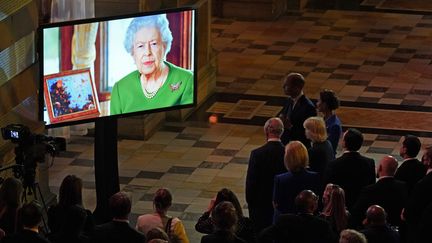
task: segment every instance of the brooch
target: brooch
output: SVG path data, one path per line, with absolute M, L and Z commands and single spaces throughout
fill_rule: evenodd
M 181 80 L 180 82 L 174 84 L 170 84 L 170 88 L 172 92 L 173 92 L 179 89 L 181 84 L 182 84 Z

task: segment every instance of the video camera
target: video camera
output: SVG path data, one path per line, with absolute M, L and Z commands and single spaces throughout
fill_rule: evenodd
M 48 153 L 54 158 L 60 151 L 66 151 L 66 139 L 59 137 L 52 137 L 41 134 L 33 134 L 28 127 L 21 124 L 11 124 L 1 129 L 1 133 L 4 140 L 8 140 L 18 145 L 15 149 L 15 155 L 16 165 L 12 167 L 15 177 L 21 179 L 23 182 L 23 187 L 26 189 L 34 190 L 35 179 L 37 163 L 43 163 L 45 160 L 45 154 Z

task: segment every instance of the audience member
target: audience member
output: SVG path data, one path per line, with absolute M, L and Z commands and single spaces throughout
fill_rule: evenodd
M 295 213 L 294 200 L 299 193 L 304 190 L 311 190 L 317 192 L 322 192 L 321 180 L 319 174 L 310 171 L 305 168 L 308 166 L 308 155 L 306 147 L 300 141 L 292 141 L 286 146 L 285 155 L 285 165 L 288 170 L 288 172 L 275 176 L 274 181 L 274 188 L 273 201 L 275 209 L 275 215 L 274 219 L 276 219 L 279 214 L 291 213 Z
M 416 233 L 416 237 L 414 242 L 419 243 L 431 243 L 432 241 L 432 236 L 431 232 L 432 226 L 432 203 L 430 203 L 423 212 L 418 225 L 418 230 Z
M 400 241 L 399 233 L 387 225 L 386 220 L 386 214 L 385 209 L 378 205 L 373 205 L 368 208 L 366 213 L 366 217 L 363 223 L 365 225 L 365 229 L 361 231 L 365 236 L 368 242 L 369 243 L 399 243 Z
M 131 211 L 131 200 L 128 195 L 122 192 L 118 192 L 110 197 L 109 202 L 109 208 L 113 217 L 111 222 L 96 226 L 94 233 L 94 242 L 97 243 L 117 242 L 140 243 L 145 243 L 146 239 L 145 235 L 139 232 L 129 225 L 129 221 L 128 218 Z
M 332 183 L 341 186 L 345 192 L 346 205 L 349 211 L 352 211 L 352 207 L 356 201 L 361 190 L 365 186 L 375 183 L 375 167 L 374 160 L 361 155 L 358 151 L 361 147 L 363 142 L 363 136 L 361 132 L 356 129 L 348 129 L 343 136 L 342 144 L 344 149 L 343 155 L 328 164 L 324 178 L 325 183 Z
M 259 238 L 261 243 L 274 242 L 278 243 L 287 242 L 291 242 L 314 243 L 318 242 L 323 243 L 330 242 L 334 242 L 336 238 L 332 231 L 328 222 L 314 215 L 318 205 L 318 201 L 319 197 L 309 190 L 304 190 L 297 195 L 295 199 L 295 203 L 298 210 L 298 214 L 283 214 L 278 217 L 274 225 L 270 226 L 262 231 Z
M 5 235 L 11 234 L 17 231 L 16 225 L 17 225 L 16 217 L 17 219 L 17 212 L 21 204 L 21 197 L 23 190 L 22 183 L 17 178 L 9 177 L 3 182 L 0 188 L 0 228 L 4 231 Z
M 325 121 L 328 136 L 327 140 L 329 140 L 331 144 L 335 155 L 337 149 L 342 131 L 341 121 L 335 113 L 335 111 L 339 106 L 339 100 L 336 95 L 334 91 L 325 89 L 327 90 L 320 91 L 320 95 L 316 105 L 318 111 L 322 113 Z
M 264 131 L 267 143 L 251 152 L 248 167 L 246 179 L 246 187 L 245 191 L 246 195 L 246 201 L 248 205 L 249 215 L 255 226 L 257 233 L 272 223 L 274 211 L 272 202 L 273 194 L 274 176 L 286 172 L 286 169 L 284 165 L 284 157 L 285 149 L 280 139 L 284 129 L 282 121 L 278 118 L 271 118 L 264 124 Z
M 325 125 L 324 120 L 320 117 L 310 117 L 304 122 L 305 134 L 307 138 L 311 140 L 312 146 L 308 148 L 309 162 L 310 170 L 317 172 L 322 176 L 328 163 L 335 159 L 334 152 L 331 144 L 327 139 L 327 134 Z
M 51 206 L 48 211 L 48 225 L 50 229 L 52 234 L 57 234 L 63 229 L 69 228 L 65 224 L 71 220 L 67 218 L 68 214 L 69 216 L 68 211 L 72 206 L 80 208 L 87 215 L 85 220 L 84 227 L 82 230 L 82 234 L 85 236 L 91 236 L 93 232 L 95 223 L 91 211 L 84 209 L 82 198 L 82 180 L 74 175 L 67 175 L 63 180 L 60 186 L 59 193 L 59 199 L 58 204 Z M 73 210 L 77 210 L 76 208 Z
M 342 231 L 340 235 L 339 243 L 368 243 L 368 242 L 365 236 L 361 233 L 355 230 L 351 229 L 346 229 Z
M 235 229 L 235 234 L 246 242 L 256 242 L 256 238 L 253 225 L 251 220 L 243 215 L 242 209 L 240 205 L 239 201 L 235 194 L 229 189 L 224 188 L 218 192 L 215 200 L 211 200 L 210 204 L 207 210 L 198 220 L 195 226 L 196 230 L 201 233 L 208 234 L 213 233 L 215 229 L 214 219 L 210 215 L 213 210 L 215 206 L 224 201 L 227 201 L 232 203 L 236 211 L 237 217 L 237 223 Z
M 397 170 L 395 174 L 395 179 L 403 181 L 407 183 L 409 194 L 410 194 L 413 188 L 417 182 L 425 176 L 426 170 L 422 163 L 416 158 L 421 148 L 421 143 L 418 137 L 410 135 L 404 136 L 404 140 L 400 149 L 400 155 L 403 159 L 402 163 Z
M 147 241 L 148 242 L 152 241 L 150 240 L 154 240 L 158 239 L 167 242 L 169 241 L 169 237 L 166 232 L 162 229 L 158 227 L 157 227 L 148 231 L 146 235 Z
M 409 198 L 403 215 L 407 223 L 408 229 L 408 236 L 412 243 L 419 229 L 419 223 L 425 210 L 432 202 L 432 166 L 430 163 L 429 165 L 426 176 L 422 179 L 415 185 Z
M 89 242 L 89 237 L 82 233 L 84 228 L 85 223 L 87 218 L 87 214 L 85 210 L 82 209 L 82 207 L 75 205 L 69 207 L 66 211 L 65 216 L 65 221 L 59 231 L 49 236 L 49 240 L 53 243 L 84 243 Z
M 234 232 L 235 225 L 237 225 L 237 213 L 235 208 L 231 202 L 224 201 L 216 205 L 212 211 L 212 217 L 214 222 L 215 228 L 214 232 L 210 234 L 203 236 L 200 243 L 244 243 L 247 242 L 242 239 L 238 238 Z
M 183 243 L 188 243 L 189 241 L 183 224 L 179 218 L 167 215 L 168 210 L 172 204 L 172 196 L 169 190 L 165 188 L 161 188 L 156 191 L 153 200 L 153 204 L 155 211 L 154 213 L 142 215 L 138 217 L 136 227 L 140 232 L 147 234 L 149 230 L 158 227 L 165 230 L 171 240 L 176 242 Z
M 366 211 L 369 206 L 374 205 L 379 205 L 383 207 L 388 214 L 388 223 L 393 226 L 400 226 L 401 224 L 400 216 L 403 209 L 408 198 L 408 189 L 406 183 L 395 179 L 394 175 L 398 167 L 398 163 L 394 157 L 390 156 L 385 156 L 380 162 L 377 171 L 378 181 L 374 184 L 367 186 L 362 190 L 354 207 L 352 212 L 354 224 L 356 225 L 360 225 Z
M 22 224 L 23 229 L 12 235 L 7 235 L 2 242 L 7 243 L 49 243 L 49 241 L 39 234 L 39 225 L 42 220 L 42 214 L 40 208 L 37 204 L 33 203 L 29 203 L 24 205 L 19 209 L 18 214 L 19 219 Z
M 319 216 L 329 222 L 335 234 L 339 235 L 341 231 L 347 228 L 349 220 L 350 214 L 346 208 L 345 203 L 345 195 L 343 189 L 339 186 L 335 184 L 327 184 L 327 185 L 324 191 L 322 200 L 323 202 L 323 210 Z
M 301 74 L 297 73 L 289 73 L 285 78 L 283 88 L 285 93 L 288 97 L 288 100 L 280 114 L 281 119 L 284 123 L 285 130 L 281 138 L 284 145 L 291 141 L 297 140 L 303 143 L 306 147 L 310 147 L 310 142 L 305 136 L 305 131 L 303 127 L 303 124 L 306 119 L 312 116 L 317 116 L 316 110 L 314 105 L 304 94 L 303 90 L 305 83 L 305 79 Z
M 426 169 L 432 167 L 431 165 L 432 163 L 432 145 L 430 145 L 425 148 L 425 151 L 422 157 L 422 161 L 421 161 L 423 165 L 424 165 Z

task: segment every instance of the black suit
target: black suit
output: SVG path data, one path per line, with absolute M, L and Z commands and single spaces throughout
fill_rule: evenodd
M 336 238 L 328 222 L 316 216 L 305 214 L 293 215 L 295 214 L 283 214 L 278 217 L 275 224 L 267 228 L 262 231 L 259 238 L 261 243 L 272 242 L 280 242 L 287 243 L 291 242 L 300 243 L 320 243 L 335 242 Z
M 355 204 L 351 213 L 356 224 L 360 225 L 369 206 L 374 205 L 379 205 L 383 207 L 387 213 L 387 220 L 390 225 L 400 226 L 401 222 L 400 217 L 402 209 L 403 209 L 408 198 L 408 191 L 406 183 L 402 181 L 397 180 L 392 177 L 385 177 L 380 179 L 374 184 L 365 187 L 361 192 L 359 196 L 356 204 Z
M 432 172 L 429 173 L 415 185 L 411 194 L 404 212 L 404 215 L 406 219 L 408 227 L 409 237 L 412 240 L 418 230 L 419 222 L 425 210 L 432 202 Z
M 412 190 L 417 182 L 425 176 L 426 170 L 425 166 L 418 160 L 416 159 L 411 159 L 403 162 L 397 170 L 395 174 L 395 179 L 403 181 L 407 183 L 409 194 Z
M 286 103 L 280 114 L 288 119 L 291 123 L 292 127 L 290 128 L 285 128 L 284 132 L 281 139 L 283 144 L 287 144 L 290 141 L 298 140 L 304 144 L 307 148 L 310 147 L 310 141 L 306 138 L 305 134 L 305 130 L 303 126 L 304 121 L 308 118 L 317 115 L 317 113 L 314 104 L 304 95 L 302 95 L 297 102 L 293 108 L 293 100 L 289 98 Z
M 228 234 L 227 232 L 221 231 L 215 231 L 217 232 L 208 235 L 204 235 L 201 240 L 201 243 L 245 243 L 247 242 L 239 238 L 235 235 Z
M 343 155 L 328 164 L 324 178 L 325 184 L 330 183 L 336 184 L 340 186 L 344 189 L 347 209 L 351 211 L 352 207 L 356 201 L 363 187 L 375 183 L 375 165 L 374 160 L 361 155 L 357 152 L 345 152 Z
M 146 243 L 146 237 L 140 232 L 139 232 L 130 226 L 129 223 L 125 222 L 112 221 L 105 224 L 100 225 L 96 226 L 94 234 L 93 242 L 98 243 L 117 243 L 121 242 L 136 243 Z
M 366 237 L 368 243 L 398 243 L 400 242 L 400 238 L 399 233 L 390 228 L 389 226 L 385 225 L 380 225 L 378 226 L 369 226 L 365 229 L 361 231 Z
M 258 231 L 257 232 L 272 224 L 273 220 L 273 206 L 272 202 L 273 198 L 273 194 L 274 176 L 283 173 L 287 171 L 284 165 L 284 147 L 282 143 L 277 141 L 271 141 L 251 152 L 246 179 L 246 200 L 248 204 L 249 215 L 255 226 Z
M 49 243 L 49 241 L 37 233 L 29 230 L 23 230 L 19 232 L 18 233 L 6 236 L 2 241 L 4 243 Z

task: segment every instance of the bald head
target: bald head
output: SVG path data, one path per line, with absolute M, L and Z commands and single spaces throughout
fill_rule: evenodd
M 395 173 L 398 167 L 398 163 L 396 159 L 394 157 L 390 156 L 384 156 L 386 157 L 382 158 L 379 164 L 378 170 L 377 173 L 380 176 L 378 177 L 389 176 L 394 176 Z
M 385 209 L 378 205 L 372 205 L 367 209 L 366 216 L 367 224 L 376 225 L 382 225 L 386 224 L 386 215 Z
M 310 190 L 303 190 L 303 191 L 299 193 L 295 199 L 295 204 L 299 212 L 306 213 L 312 213 L 316 210 L 317 206 L 318 198 L 315 193 Z
M 280 118 L 274 117 L 267 120 L 264 126 L 264 131 L 268 139 L 269 138 L 280 138 L 284 130 L 284 126 L 282 121 Z

